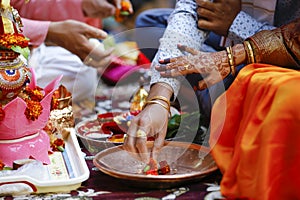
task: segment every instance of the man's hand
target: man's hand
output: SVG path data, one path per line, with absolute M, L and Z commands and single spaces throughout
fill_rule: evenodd
M 46 39 L 46 44 L 52 44 L 63 47 L 79 57 L 83 61 L 88 65 L 98 68 L 101 68 L 107 66 L 111 60 L 111 56 L 112 50 L 103 51 L 103 49 L 99 48 L 95 48 L 95 44 L 91 43 L 88 38 L 104 39 L 107 37 L 107 33 L 102 30 L 78 21 L 72 20 L 65 20 L 67 21 L 55 22 L 51 22 Z
M 121 0 L 114 0 L 110 1 L 104 0 L 83 0 L 82 3 L 82 8 L 84 12 L 87 17 L 100 18 L 104 18 L 112 16 L 115 14 L 116 8 L 120 8 L 121 4 Z
M 226 36 L 227 36 L 229 28 L 237 15 L 241 10 L 241 0 L 214 0 L 213 2 L 205 0 L 196 0 L 197 6 L 198 4 L 197 12 L 199 16 L 198 25 L 199 28 L 211 31 L 219 35 Z

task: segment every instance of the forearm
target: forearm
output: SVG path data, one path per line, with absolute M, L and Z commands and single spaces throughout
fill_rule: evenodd
M 300 68 L 300 39 L 299 35 L 300 31 L 300 18 L 289 24 L 276 29 L 272 31 L 262 31 L 247 39 L 250 43 L 252 47 L 254 55 L 255 62 L 262 63 L 272 64 L 284 67 L 288 67 L 295 68 L 295 67 Z
M 175 97 L 177 95 L 179 88 L 179 81 L 173 78 L 161 78 L 160 75 L 154 68 L 158 63 L 158 59 L 162 59 L 171 57 L 175 57 L 183 55 L 181 51 L 177 49 L 177 44 L 181 44 L 192 47 L 196 49 L 200 49 L 207 36 L 207 32 L 198 29 L 197 24 L 197 15 L 196 10 L 197 6 L 194 0 L 179 0 L 176 5 L 176 7 L 169 18 L 168 25 L 165 31 L 163 36 L 160 40 L 160 44 L 159 48 L 158 53 L 153 61 L 152 66 L 152 71 L 153 77 L 151 81 L 152 84 L 156 82 L 166 82 L 173 88 Z
M 155 83 L 155 84 L 151 86 L 151 89 L 148 96 L 148 100 L 154 97 L 155 96 L 162 96 L 168 99 L 170 99 L 172 97 L 173 93 L 173 91 L 171 87 L 167 84 L 163 82 L 159 82 Z
M 11 5 L 16 9 L 17 9 L 20 15 L 21 16 L 25 18 L 36 20 L 37 20 L 59 21 L 68 19 L 72 19 L 80 21 L 84 21 L 85 17 L 82 8 L 82 0 L 31 0 L 26 3 L 24 1 L 16 0 L 11 0 Z

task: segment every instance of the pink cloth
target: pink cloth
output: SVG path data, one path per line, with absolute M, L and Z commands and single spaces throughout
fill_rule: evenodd
M 38 46 L 45 40 L 49 27 L 50 21 L 60 21 L 70 19 L 81 21 L 100 28 L 101 23 L 100 19 L 93 19 L 85 17 L 81 5 L 83 0 L 30 0 L 27 4 L 25 1 L 15 0 L 11 0 L 11 6 L 18 10 L 24 24 L 23 34 L 30 39 L 30 45 Z

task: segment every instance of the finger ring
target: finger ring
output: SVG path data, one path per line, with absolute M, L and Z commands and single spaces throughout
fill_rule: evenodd
M 126 140 L 127 140 L 128 136 L 127 134 L 124 134 L 123 138 L 124 144 Z
M 136 132 L 136 137 L 139 138 L 146 138 L 147 136 L 146 132 L 140 129 Z
M 87 65 L 91 63 L 93 60 L 93 58 L 89 57 L 86 62 Z
M 184 65 L 185 70 L 188 70 L 190 66 L 191 65 L 188 64 Z

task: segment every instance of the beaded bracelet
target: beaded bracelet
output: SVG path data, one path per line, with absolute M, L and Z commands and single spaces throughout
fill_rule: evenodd
M 248 59 L 248 63 L 255 63 L 255 59 L 252 47 L 249 41 L 244 41 L 244 44 Z
M 228 60 L 230 67 L 232 75 L 235 76 L 236 73 L 234 60 L 233 55 L 232 47 L 230 46 L 228 47 L 226 47 L 227 57 L 228 55 Z

